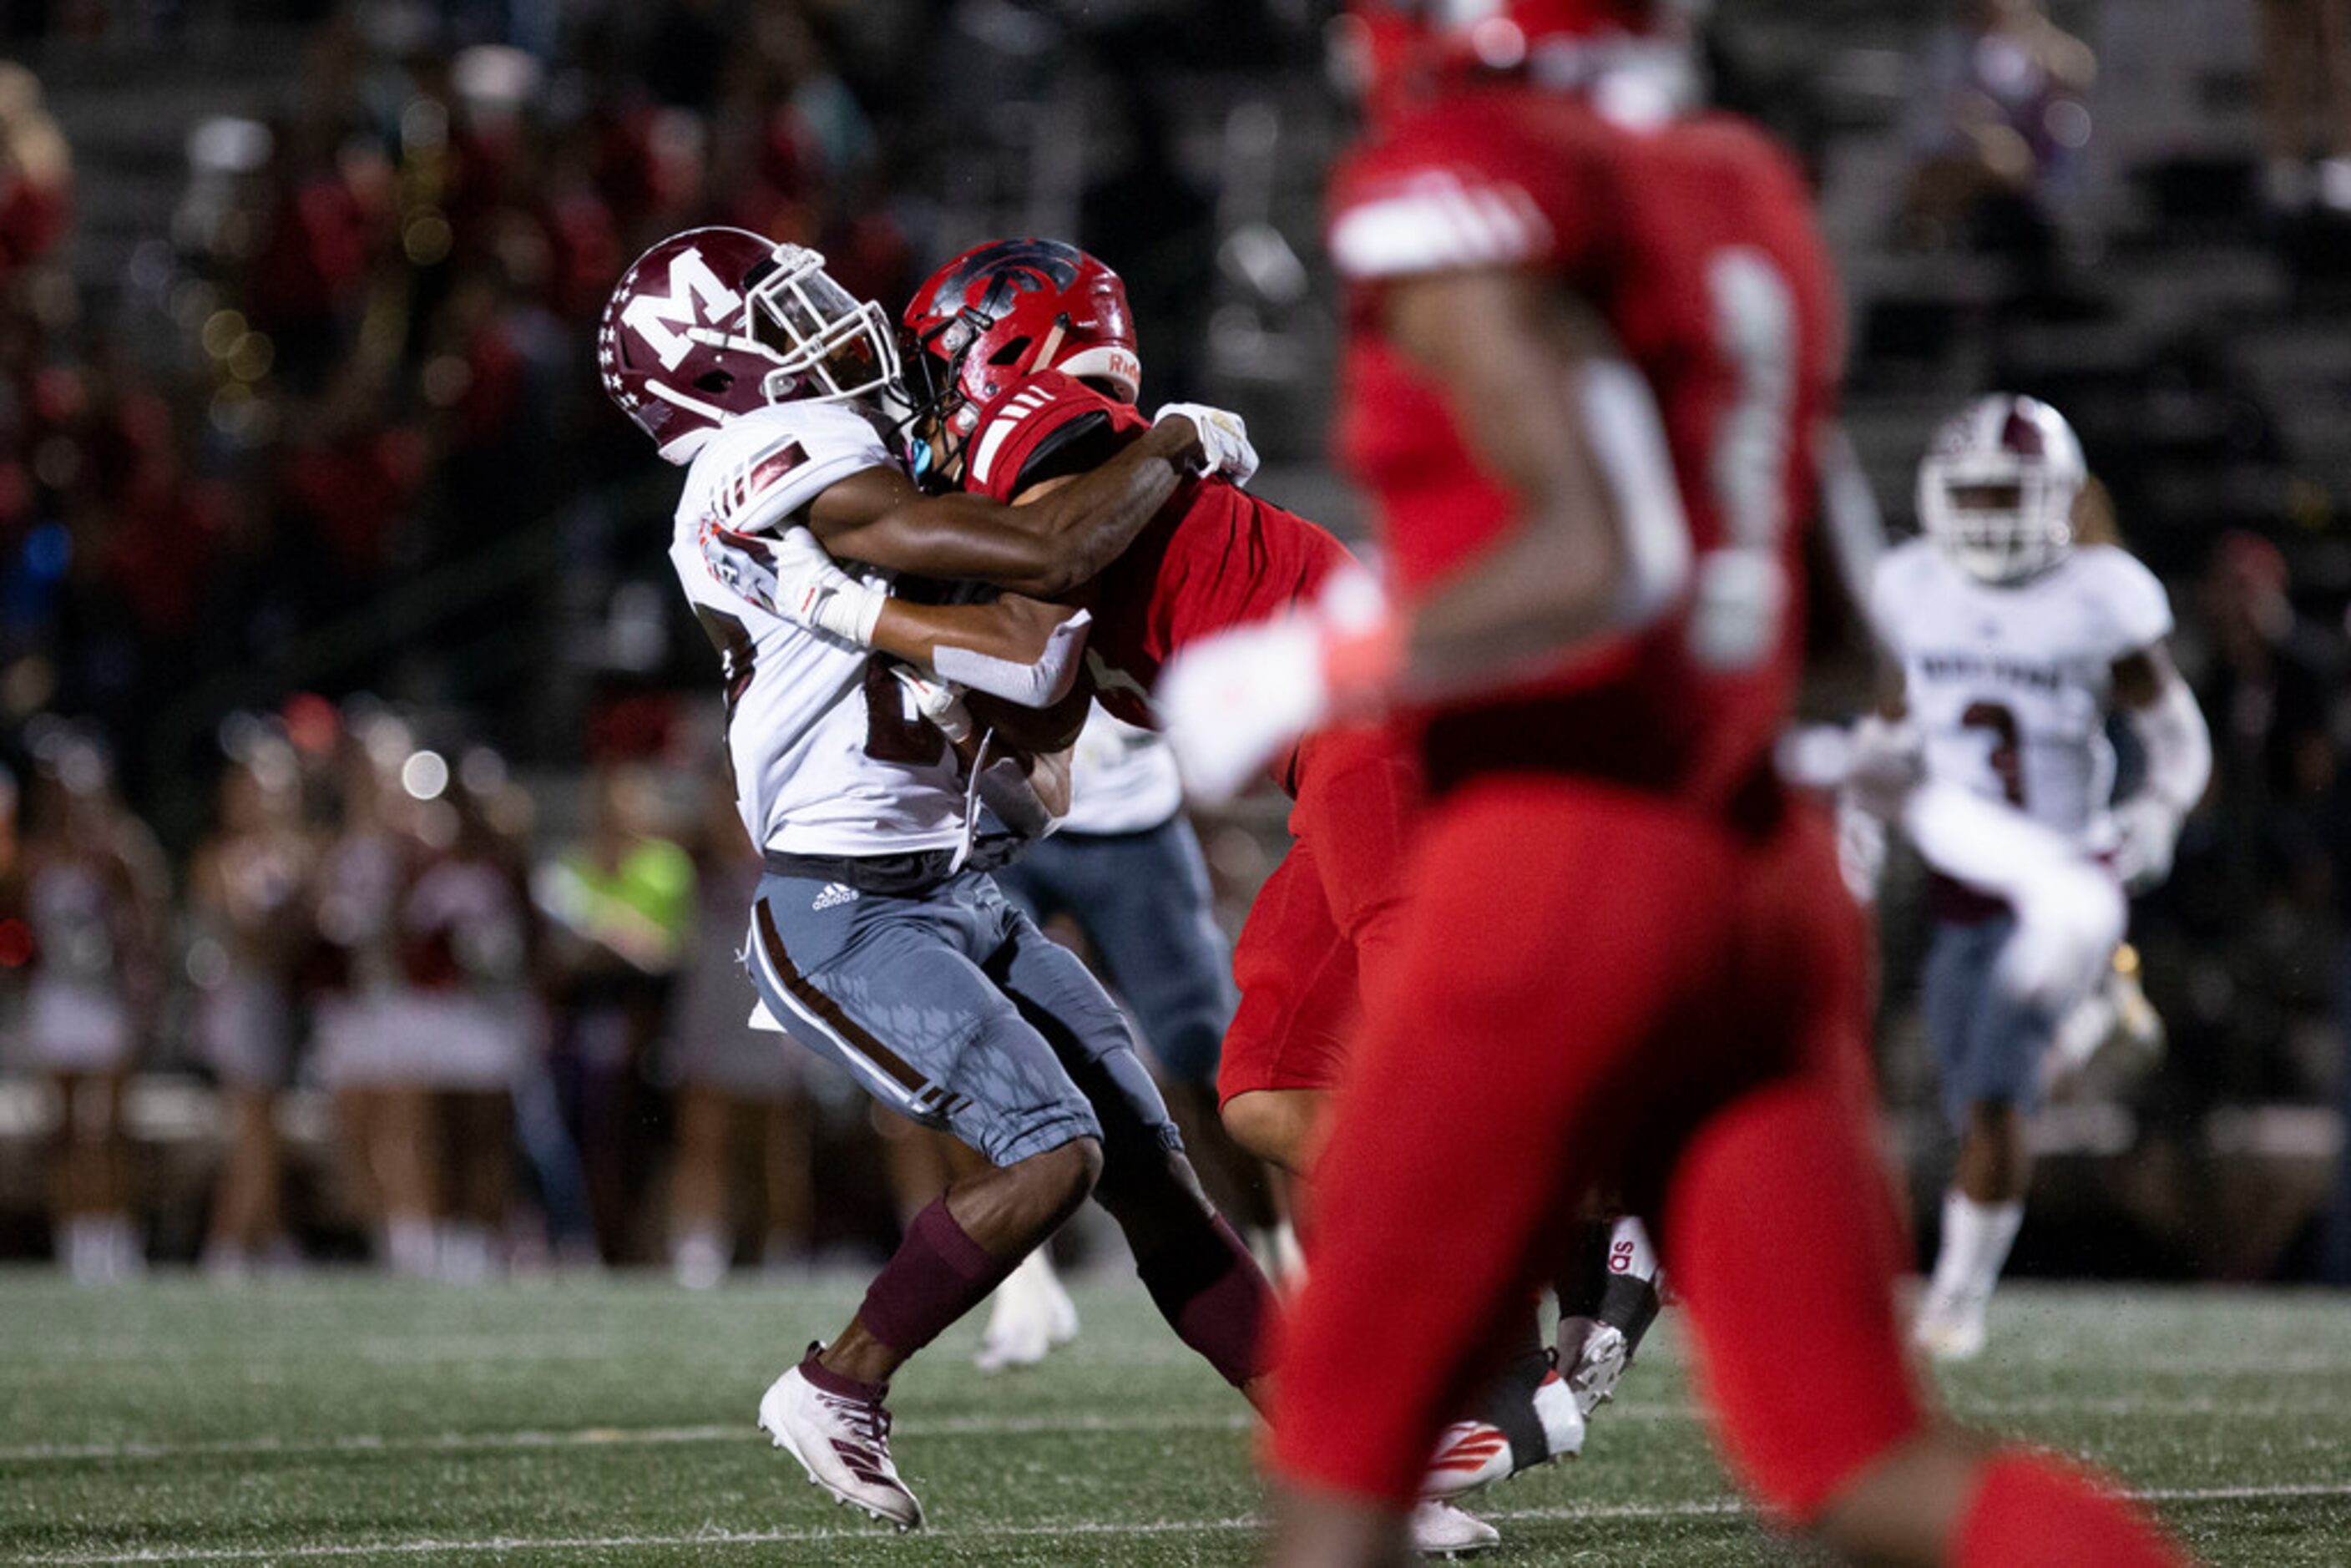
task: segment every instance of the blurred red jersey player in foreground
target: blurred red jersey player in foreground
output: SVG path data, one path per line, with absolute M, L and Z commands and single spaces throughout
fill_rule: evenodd
M 1962 1438 L 1931 1418 L 1905 1364 L 1892 1311 L 1899 1227 L 1868 1143 L 1860 931 L 1823 825 L 1780 787 L 1771 758 L 1799 675 L 1804 525 L 1814 506 L 1813 434 L 1830 413 L 1839 360 L 1834 287 L 1797 172 L 1753 127 L 1687 110 L 1687 18 L 1663 0 L 1458 0 L 1425 10 L 1375 131 L 1333 173 L 1330 249 L 1349 288 L 1343 449 L 1376 506 L 1398 610 L 1360 582 L 1332 589 L 1314 612 L 1205 644 L 1169 670 L 1162 704 L 1196 785 L 1235 783 L 1281 730 L 1390 700 L 1419 736 L 1432 798 L 1406 879 L 1406 939 L 1394 966 L 1367 978 L 1365 1027 L 1330 1121 L 1316 1261 L 1286 1335 L 1270 1451 L 1281 1492 L 1274 1557 L 1284 1568 L 1393 1562 L 1432 1435 L 1461 1401 L 1577 1195 L 1602 1186 L 1651 1217 L 1687 1301 L 1700 1371 L 1733 1471 L 1771 1516 L 1847 1558 L 1901 1563 L 2141 1564 L 2178 1560 L 2149 1524 L 2074 1470 Z

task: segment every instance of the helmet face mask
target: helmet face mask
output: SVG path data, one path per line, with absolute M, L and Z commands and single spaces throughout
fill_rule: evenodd
M 763 380 L 763 391 L 770 402 L 799 397 L 815 401 L 841 401 L 883 393 L 899 384 L 900 368 L 894 336 L 886 314 L 874 302 L 856 300 L 824 271 L 824 257 L 804 246 L 778 246 L 773 257 L 745 278 L 750 346 L 775 362 Z
M 1922 531 L 1970 577 L 1993 586 L 2014 586 L 2045 573 L 2067 557 L 2073 542 L 2072 512 L 2088 477 L 2078 440 L 2057 411 L 2032 399 L 2001 395 L 1981 400 L 1943 426 L 1918 473 L 1917 505 Z

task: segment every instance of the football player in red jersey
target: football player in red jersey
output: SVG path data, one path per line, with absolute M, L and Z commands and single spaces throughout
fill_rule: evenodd
M 1418 739 L 1431 794 L 1407 873 L 1402 956 L 1378 971 L 1321 1159 L 1317 1262 L 1288 1327 L 1270 1445 L 1282 1491 L 1274 1555 L 1284 1567 L 1395 1561 L 1426 1447 L 1537 1266 L 1564 1201 L 1604 1186 L 1657 1219 L 1733 1469 L 1771 1513 L 1843 1556 L 1888 1562 L 2163 1563 L 2178 1559 L 2150 1524 L 2088 1480 L 2051 1462 L 1962 1440 L 1931 1419 L 1905 1364 L 1891 1302 L 1900 1227 L 1869 1145 L 1860 932 L 1823 823 L 1780 786 L 1771 761 L 1799 671 L 1802 528 L 1814 505 L 1813 432 L 1829 413 L 1839 363 L 1834 292 L 1799 175 L 1761 134 L 1732 118 L 1687 112 L 1684 18 L 1663 0 L 1452 0 L 1424 22 L 1422 103 L 1403 108 L 1333 172 L 1330 248 L 1349 289 L 1343 446 L 1374 501 L 1401 608 L 1384 613 L 1366 594 L 1206 643 L 1173 664 L 1160 695 L 1196 779 L 1231 784 L 1287 729 L 1392 701 Z
M 1122 284 L 1101 261 L 1060 241 L 1008 239 L 981 246 L 947 264 L 925 283 L 904 313 L 907 371 L 943 476 L 991 498 L 1031 505 L 1105 460 L 1148 426 L 1134 406 L 1142 369 Z M 1242 1002 L 1224 1044 L 1218 1089 L 1227 1126 L 1245 1148 L 1295 1173 L 1304 1170 L 1316 1105 L 1337 1077 L 1338 1053 L 1356 1006 L 1359 953 L 1389 939 L 1405 829 L 1416 791 L 1408 763 L 1377 730 L 1320 735 L 1274 761 L 1273 777 L 1297 800 L 1290 825 L 1296 843 L 1255 905 L 1234 954 Z M 1354 559 L 1328 531 L 1230 483 L 1203 483 L 1184 492 L 1077 597 L 1093 612 L 1087 664 L 1104 705 L 1131 723 L 1155 724 L 1145 696 L 1169 654 L 1202 635 L 1270 616 L 1318 593 Z
M 1270 773 L 1293 798 L 1293 846 L 1255 902 L 1234 954 L 1242 1002 L 1224 1041 L 1218 1087 L 1227 1129 L 1250 1152 L 1301 1175 L 1311 1162 L 1311 1133 L 1359 1010 L 1359 974 L 1377 967 L 1396 933 L 1397 874 L 1417 793 L 1414 768 L 1384 731 L 1369 727 L 1317 734 L 1276 759 Z M 1102 262 L 1060 241 L 992 241 L 948 263 L 919 289 L 903 317 L 919 471 L 998 501 L 1033 505 L 1109 459 L 1149 427 L 1134 405 L 1142 370 L 1122 285 Z M 1334 580 L 1363 569 L 1328 531 L 1246 492 L 1238 476 L 1183 486 L 1124 552 L 1065 597 L 1092 610 L 1088 665 L 1103 704 L 1130 722 L 1155 723 L 1144 696 L 1168 656 L 1194 641 L 1317 598 Z M 1576 1392 L 1551 1372 L 1530 1312 L 1509 1375 L 1479 1405 L 1488 1418 L 1450 1428 L 1431 1471 L 1432 1497 L 1447 1497 L 1578 1448 L 1583 1427 Z M 1588 1304 L 1618 1333 L 1614 1352 L 1593 1340 L 1594 1367 L 1612 1379 L 1654 1312 L 1654 1291 Z M 1449 1510 L 1430 1508 L 1415 1523 L 1423 1545 L 1449 1551 L 1492 1543 L 1491 1531 Z M 810 521 L 826 549 L 852 559 L 873 545 L 851 530 L 828 530 L 820 511 Z M 922 541 L 891 538 L 883 543 L 889 564 L 921 571 L 927 558 Z M 920 659 L 882 628 L 872 641 L 885 652 Z M 801 533 L 806 570 L 833 570 Z M 1595 1382 L 1585 1402 L 1606 1396 Z

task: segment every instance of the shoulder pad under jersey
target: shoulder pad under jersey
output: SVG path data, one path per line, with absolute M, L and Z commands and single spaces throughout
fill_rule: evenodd
M 1019 488 L 1022 473 L 1047 441 L 1080 420 L 1106 419 L 1113 430 L 1129 431 L 1147 428 L 1147 421 L 1137 410 L 1056 371 L 1028 376 L 983 408 L 967 446 L 967 488 L 1008 504 Z
M 2119 660 L 2149 649 L 2170 634 L 2175 626 L 2168 594 L 2159 580 L 2142 563 L 2121 548 L 2104 545 L 2077 547 L 2073 561 L 2090 594 L 2096 612 L 2109 637 L 2109 656 Z
M 1561 258 L 1587 204 L 1579 198 L 1578 160 L 1531 145 L 1505 94 L 1436 105 L 1399 123 L 1390 133 L 1349 153 L 1332 179 L 1327 247 L 1342 277 L 1358 283 L 1463 269 L 1544 267 Z
M 764 531 L 805 507 L 827 487 L 850 475 L 872 467 L 900 465 L 873 421 L 856 408 L 838 403 L 797 402 L 774 405 L 734 419 L 714 434 L 688 467 L 684 501 L 700 520 L 737 535 Z

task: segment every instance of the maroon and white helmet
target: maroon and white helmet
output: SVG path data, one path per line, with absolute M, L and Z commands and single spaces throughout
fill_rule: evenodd
M 2082 448 L 2073 428 L 2052 406 L 2027 396 L 1997 394 L 1980 399 L 1940 428 L 1918 470 L 1917 506 L 1922 530 L 1964 570 L 1986 583 L 2011 584 L 2034 577 L 2063 560 L 2073 544 L 2073 508 L 2089 476 Z
M 685 464 L 719 424 L 765 405 L 789 401 L 840 401 L 883 392 L 898 382 L 899 368 L 892 324 L 878 305 L 855 299 L 826 273 L 823 256 L 807 247 L 772 242 L 747 230 L 715 226 L 688 230 L 654 245 L 623 274 L 602 314 L 598 339 L 599 366 L 606 392 L 657 444 L 665 460 Z

